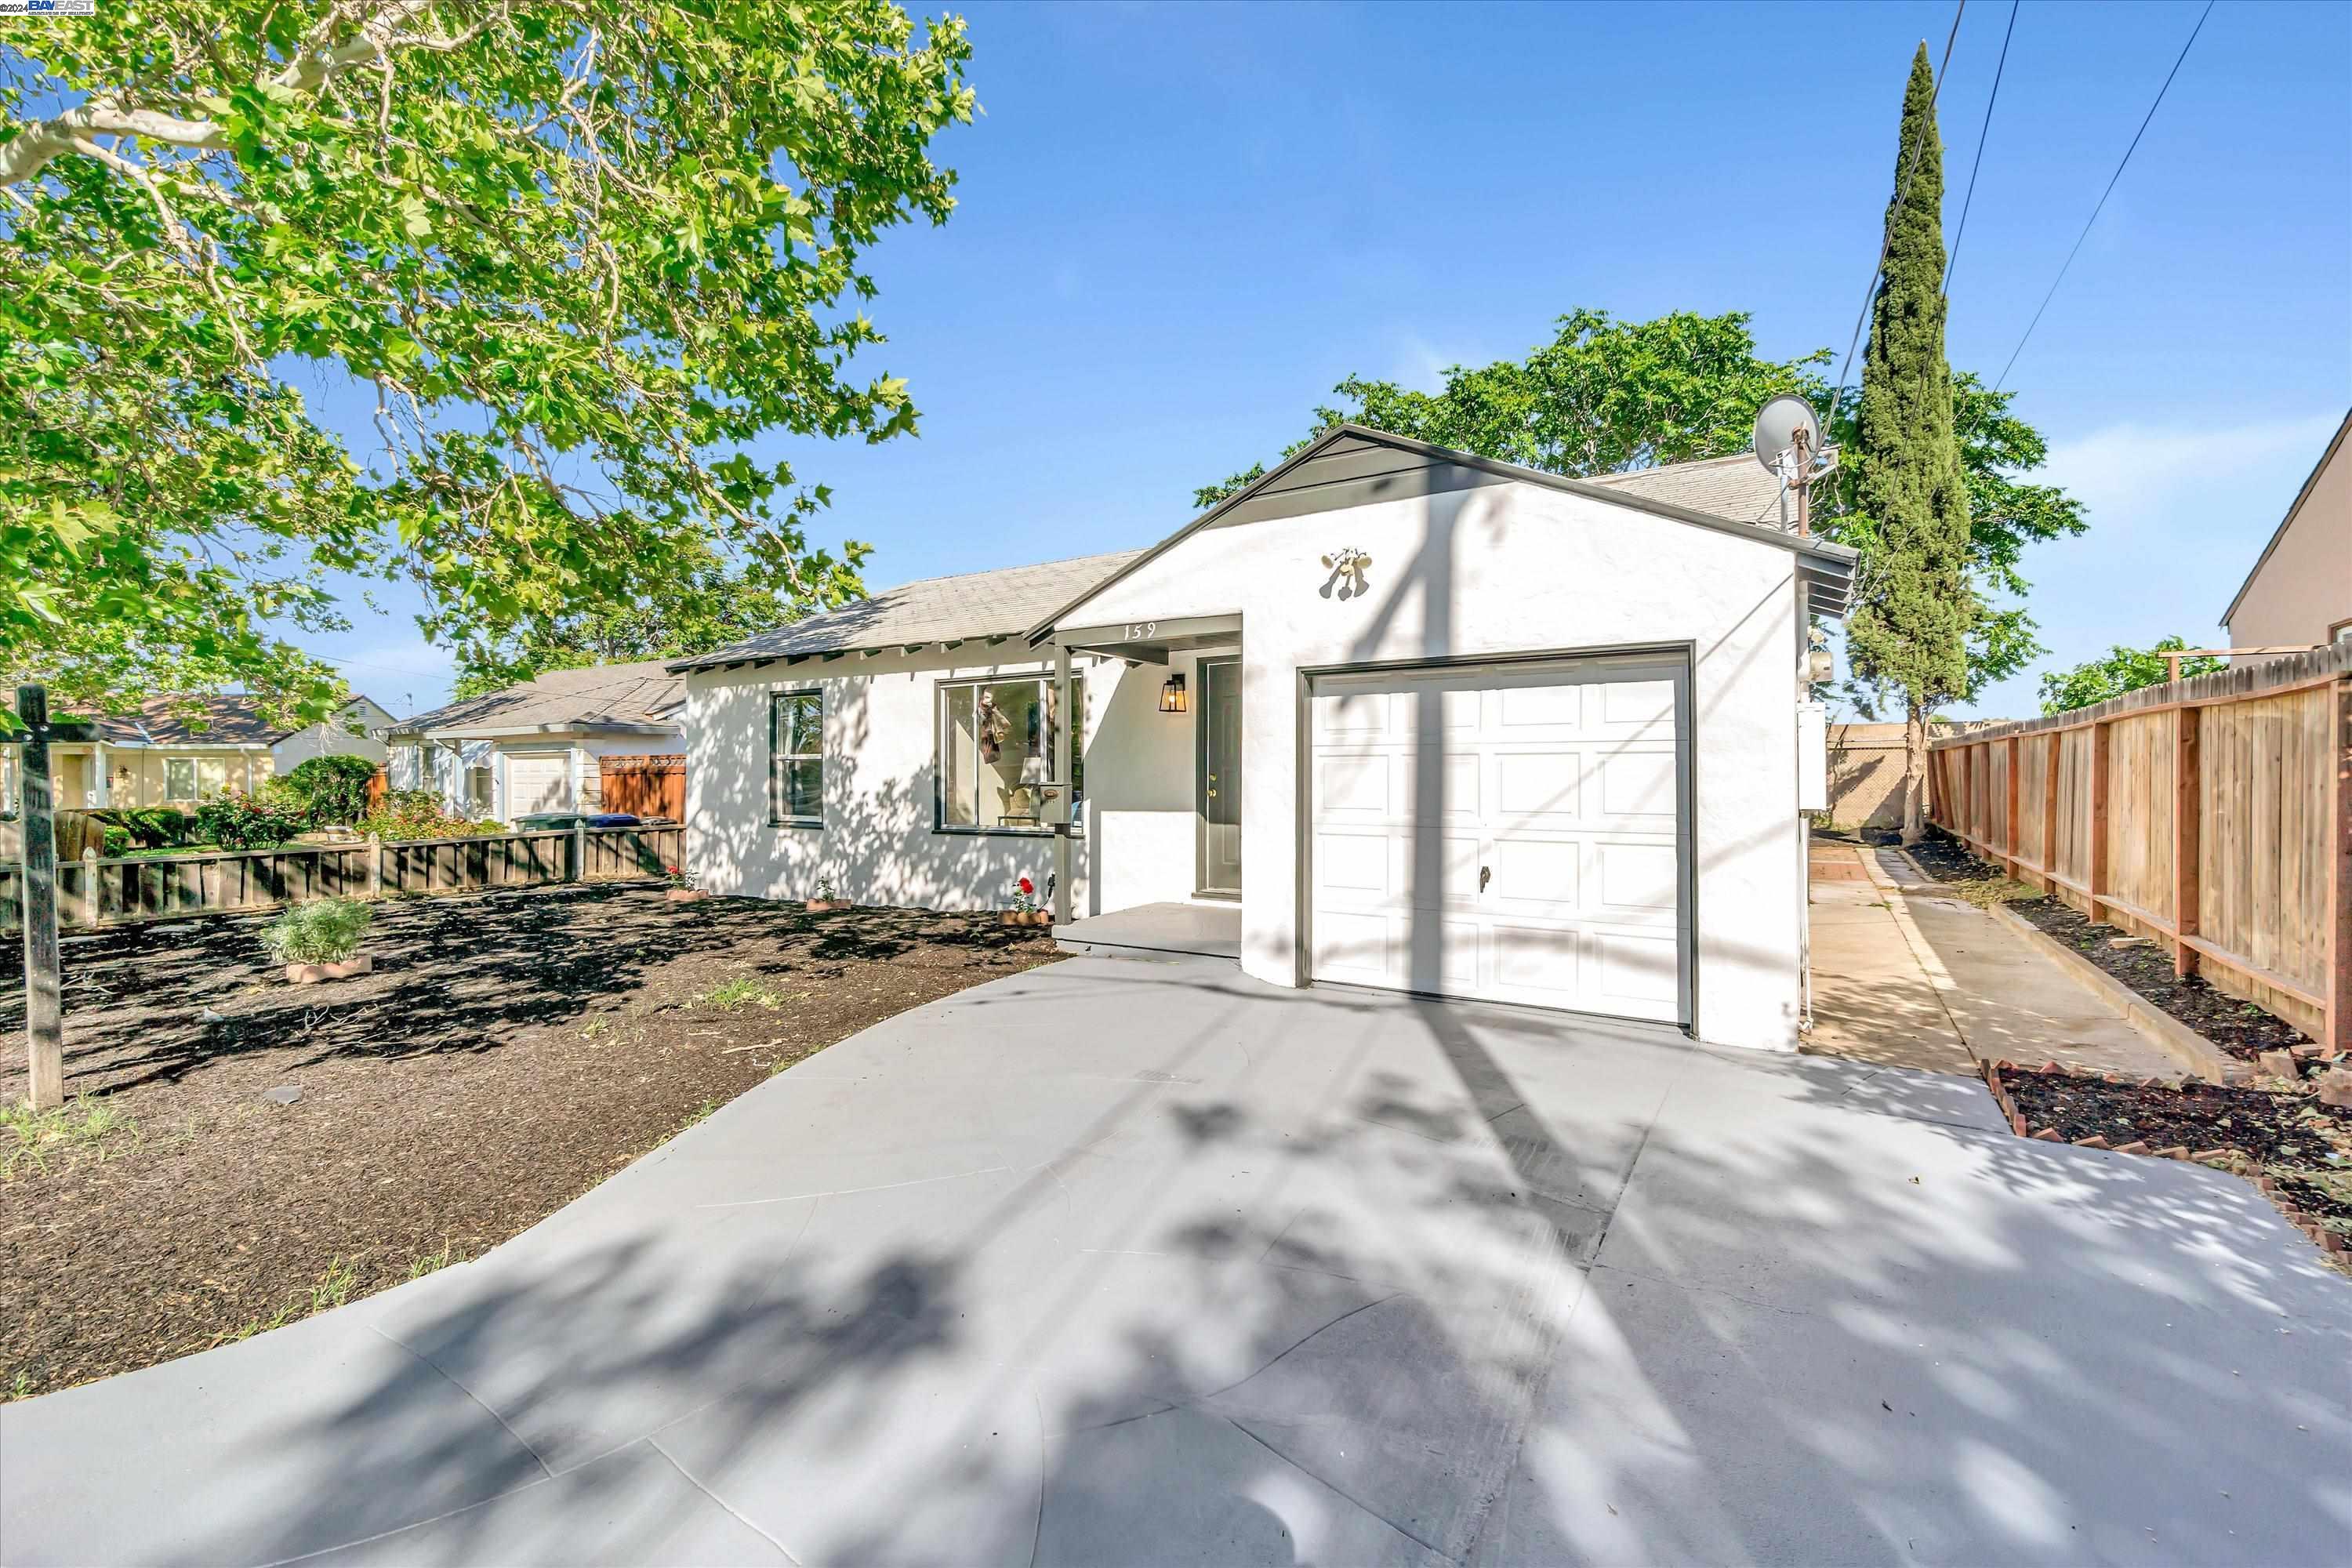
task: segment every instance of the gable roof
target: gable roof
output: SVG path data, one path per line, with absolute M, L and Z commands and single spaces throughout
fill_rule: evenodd
M 1498 481 L 1522 482 L 1615 504 L 1789 551 L 1798 557 L 1813 613 L 1835 616 L 1844 613 L 1857 552 L 1817 536 L 1800 537 L 1777 527 L 1778 481 L 1751 458 L 1708 459 L 1605 477 L 1607 480 L 1572 479 L 1345 422 L 1327 430 L 1284 461 L 1035 623 L 1027 635 L 1033 644 L 1042 641 L 1065 617 L 1099 592 L 1206 528 L 1436 493 Z M 1753 512 L 1759 482 L 1772 492 L 1772 523 L 1702 510 L 1693 500 Z M 1756 475 L 1751 481 L 1729 470 L 1742 462 Z
M 1021 636 L 1035 618 L 1103 582 L 1144 554 L 1141 551 L 1123 551 L 1048 563 L 922 580 L 900 585 L 835 611 L 810 616 L 712 652 L 668 663 L 673 672 L 868 648 L 915 647 L 936 642 Z
M 1781 487 L 1778 477 L 1759 464 L 1751 453 L 1685 462 L 1591 477 L 1581 482 L 1631 494 L 1733 521 L 1780 530 Z
M 451 703 L 389 727 L 384 736 L 442 735 L 474 738 L 570 731 L 631 732 L 680 728 L 684 722 L 684 682 L 657 659 L 553 671 L 492 693 Z
M 2348 412 L 2251 569 L 2242 584 L 2218 623 L 2226 628 L 2260 573 L 2294 521 L 2306 500 L 2346 441 L 2347 432 L 2352 432 L 2352 410 Z
M 127 749 L 163 747 L 267 747 L 309 726 L 290 726 L 264 719 L 253 697 L 230 694 L 196 697 L 156 697 L 144 700 L 132 713 L 95 717 L 96 741 L 107 746 Z M 367 697 L 355 694 L 341 711 L 362 702 L 383 712 Z

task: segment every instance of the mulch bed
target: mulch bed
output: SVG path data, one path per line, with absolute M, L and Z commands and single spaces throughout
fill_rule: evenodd
M 2093 924 L 2084 914 L 2056 898 L 2036 896 L 1999 900 L 2041 931 L 2081 954 L 2129 989 L 2233 1056 L 2252 1062 L 2262 1051 L 2309 1043 L 2308 1035 L 2256 1005 L 2216 990 L 2200 976 L 2176 977 L 2170 953 L 2158 942 L 2139 942 L 2113 927 Z M 1967 896 L 1969 889 L 2001 884 L 2013 888 L 1998 868 L 1978 858 L 1949 838 L 1936 833 L 1911 848 L 1912 858 L 1930 875 Z
M 2053 1131 L 2065 1143 L 2097 1138 L 2111 1149 L 2140 1144 L 2152 1152 L 2180 1151 L 2204 1157 L 2221 1152 L 2232 1157 L 2216 1162 L 2252 1175 L 2286 1207 L 2347 1238 L 2352 1238 L 2352 1109 L 2323 1105 L 2315 1096 L 2212 1084 L 2191 1079 L 2176 1085 L 2120 1082 L 2084 1075 L 2000 1066 L 1997 1078 L 2032 1136 Z
M 907 1008 L 1056 958 L 1049 931 L 1001 927 L 992 917 L 887 909 L 812 915 L 791 906 L 729 899 L 670 904 L 657 887 L 551 889 L 398 900 L 378 906 L 370 976 L 297 988 L 265 960 L 256 918 L 217 917 L 68 937 L 64 952 L 68 1086 L 131 1118 L 131 1131 L 49 1153 L 46 1172 L 21 1159 L 0 1191 L 0 1398 L 36 1394 L 170 1359 L 309 1310 L 317 1289 L 332 1301 L 368 1294 L 512 1237 L 771 1073 Z M 26 1094 L 21 956 L 12 942 L 0 963 L 0 1104 Z M 281 1106 L 262 1092 L 289 1087 L 300 1098 Z

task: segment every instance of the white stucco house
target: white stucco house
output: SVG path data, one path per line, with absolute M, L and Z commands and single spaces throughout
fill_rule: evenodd
M 918 583 L 671 667 L 686 682 L 689 861 L 715 892 L 800 899 L 824 881 L 859 903 L 1005 908 L 1019 876 L 1053 889 L 1058 935 L 1112 942 L 1229 951 L 1251 976 L 1283 986 L 1349 984 L 1675 1024 L 1712 1043 L 1793 1049 L 1804 1008 L 1806 828 L 1799 808 L 1822 763 L 1800 741 L 1809 617 L 1843 612 L 1853 552 L 1780 527 L 1777 481 L 1747 456 L 1576 481 L 1354 426 L 1339 426 L 1151 549 Z
M 507 821 L 532 813 L 595 811 L 600 803 L 601 758 L 610 755 L 676 754 L 683 752 L 684 682 L 658 659 L 553 671 L 498 691 L 455 702 L 385 727 L 381 735 L 390 748 L 387 782 L 395 790 L 431 789 L 455 815 Z

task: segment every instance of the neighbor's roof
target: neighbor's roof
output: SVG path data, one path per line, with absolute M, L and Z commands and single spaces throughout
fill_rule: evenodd
M 263 718 L 253 697 L 234 694 L 194 697 L 161 697 L 146 699 L 133 713 L 96 717 L 97 741 L 104 745 L 123 748 L 171 747 L 267 747 L 305 727 L 281 724 Z M 375 706 L 369 699 L 356 695 L 346 707 L 362 702 Z
M 814 616 L 709 653 L 672 662 L 667 668 L 675 672 L 853 650 L 918 647 L 940 642 L 1019 636 L 1040 617 L 1097 585 L 1143 553 L 1125 551 L 1036 564 L 912 582 L 825 614 Z
M 1411 478 L 1431 482 L 1443 474 L 1516 481 L 1585 496 L 1788 550 L 1798 558 L 1812 611 L 1840 616 L 1845 609 L 1857 552 L 1815 535 L 1801 537 L 1778 526 L 1778 479 L 1749 456 L 1664 466 L 1593 479 L 1573 479 L 1349 423 L 1330 426 L 1297 452 L 1125 565 L 1038 619 L 1027 634 L 1033 643 L 1044 641 L 1058 623 L 1109 585 L 1205 528 L 1247 521 L 1253 511 L 1315 503 L 1318 495 L 1333 506 L 1361 504 L 1355 497 L 1383 493 L 1385 500 L 1426 492 L 1400 482 Z M 1297 515 L 1278 509 L 1265 515 Z
M 684 716 L 684 682 L 658 659 L 547 672 L 534 679 L 417 715 L 383 731 L 389 736 L 424 734 L 477 738 L 569 731 L 629 731 L 682 726 Z
M 2348 412 L 2247 575 L 2240 589 L 2218 623 L 2227 628 L 2244 597 L 2282 540 L 2292 526 L 2319 480 L 2346 442 L 2347 432 L 2352 432 L 2352 412 Z

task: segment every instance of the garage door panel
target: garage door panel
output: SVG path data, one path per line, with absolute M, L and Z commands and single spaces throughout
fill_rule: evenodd
M 1597 846 L 1601 888 L 1596 909 L 1618 920 L 1635 913 L 1651 914 L 1671 922 L 1679 904 L 1680 858 L 1674 843 L 1642 844 L 1604 842 Z
M 1675 818 L 1676 800 L 1675 757 L 1671 751 L 1654 752 L 1622 752 L 1603 756 L 1599 763 L 1601 812 L 1612 818 L 1649 817 L 1669 825 Z
M 559 754 L 510 754 L 506 757 L 509 817 L 515 817 L 532 813 L 563 810 L 570 808 L 570 762 L 567 755 Z
M 1318 978 L 1508 1000 L 1621 1016 L 1674 1020 L 1685 1016 L 1687 936 L 1683 902 L 1687 849 L 1679 728 L 1685 707 L 1684 666 L 1660 659 L 1610 658 L 1434 674 L 1341 678 L 1311 694 L 1312 973 Z

